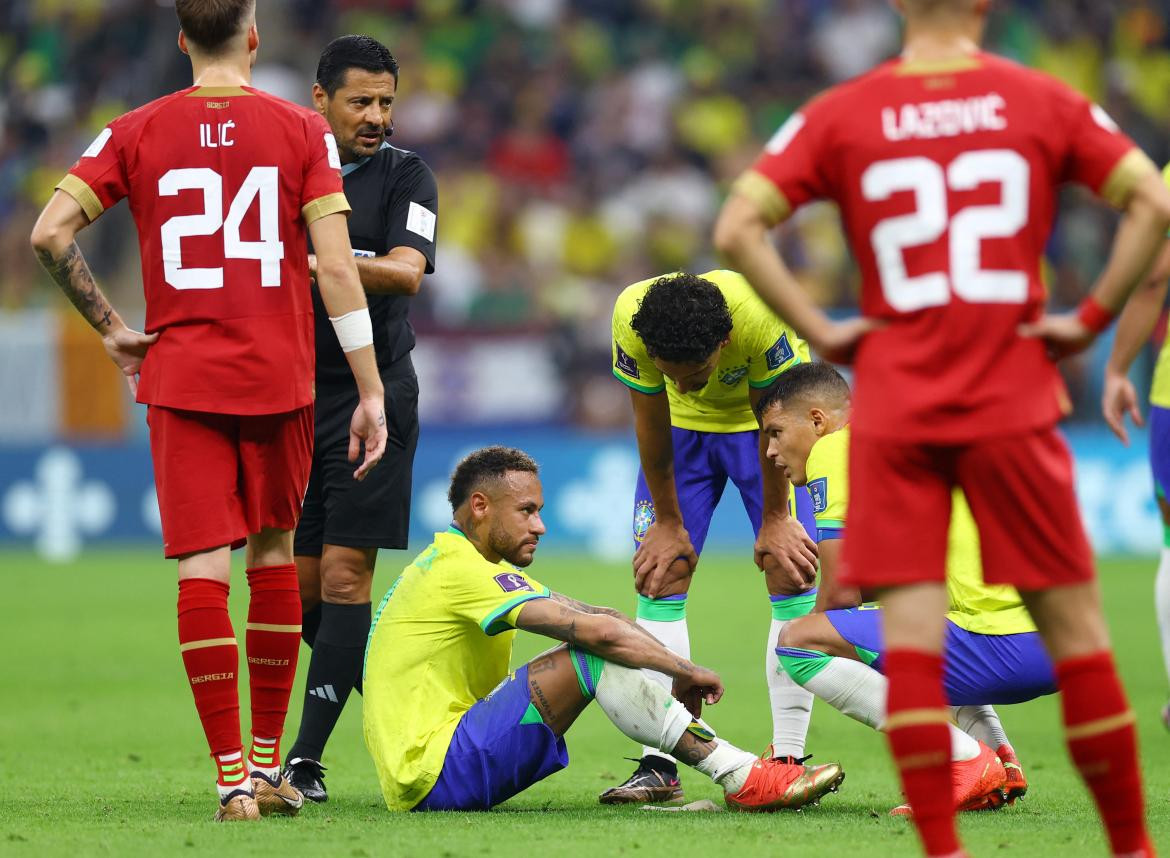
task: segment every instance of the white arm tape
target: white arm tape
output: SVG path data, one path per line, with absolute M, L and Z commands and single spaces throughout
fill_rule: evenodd
M 372 345 L 372 323 L 368 308 L 362 308 L 342 315 L 338 317 L 329 317 L 342 350 L 347 353 L 363 347 Z

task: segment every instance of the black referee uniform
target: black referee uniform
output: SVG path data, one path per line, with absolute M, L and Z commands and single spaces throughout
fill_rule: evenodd
M 384 387 L 388 437 L 386 453 L 361 483 L 353 479 L 354 464 L 348 460 L 349 424 L 358 400 L 358 390 L 319 294 L 314 285 L 316 356 L 315 447 L 310 477 L 294 545 L 294 554 L 321 557 L 325 544 L 359 549 L 407 547 L 413 463 L 418 436 L 418 386 L 410 355 L 416 339 L 408 318 L 408 296 L 367 293 L 376 357 Z M 352 208 L 347 227 L 356 256 L 383 257 L 396 248 L 412 247 L 425 257 L 425 273 L 433 273 L 438 200 L 436 180 L 428 166 L 414 153 L 385 144 L 374 155 L 343 165 L 344 192 Z M 360 604 L 322 605 L 303 616 L 303 635 L 312 648 L 299 734 L 288 755 L 287 777 L 313 801 L 326 801 L 320 758 L 355 678 L 360 685 L 361 659 L 370 625 L 370 602 Z M 324 608 L 331 611 L 331 622 L 322 622 Z
M 385 389 L 388 442 L 384 457 L 361 483 L 352 478 L 354 466 L 348 459 L 349 423 L 358 401 L 357 387 L 315 285 L 313 291 L 316 333 L 316 427 L 313 463 L 301 519 L 295 535 L 295 554 L 320 556 L 324 544 L 361 548 L 403 549 L 407 546 L 413 462 L 418 436 L 418 381 L 409 355 L 416 341 L 408 316 L 408 296 L 369 293 L 367 297 L 372 322 L 375 353 Z M 352 209 L 348 225 L 355 256 L 384 256 L 397 247 L 413 247 L 426 258 L 426 274 L 434 271 L 438 192 L 433 173 L 417 154 L 385 144 L 375 155 L 343 166 L 344 191 Z

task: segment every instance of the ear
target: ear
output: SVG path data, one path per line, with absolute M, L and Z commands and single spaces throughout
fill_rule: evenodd
M 179 48 L 182 53 L 188 55 L 190 54 L 184 32 L 180 28 L 179 32 L 177 42 Z
M 477 491 L 472 493 L 468 500 L 470 509 L 475 520 L 481 520 L 486 516 L 490 503 L 485 493 Z
M 827 429 L 827 418 L 825 412 L 821 409 L 817 407 L 812 407 L 809 412 L 809 417 L 815 433 L 818 437 L 825 436 Z
M 314 82 L 312 86 L 312 98 L 314 106 L 318 113 L 325 115 L 329 99 L 328 94 L 319 83 Z
M 249 53 L 250 67 L 254 67 L 257 59 L 257 55 L 260 42 L 257 25 L 254 21 L 247 30 L 247 42 Z

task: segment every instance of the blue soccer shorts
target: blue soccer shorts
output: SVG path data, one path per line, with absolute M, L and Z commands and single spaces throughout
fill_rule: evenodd
M 464 714 L 455 731 L 438 780 L 426 797 L 415 807 L 415 811 L 488 810 L 568 765 L 569 757 L 563 737 L 558 737 L 543 721 L 531 703 L 528 687 L 528 668 L 525 664 Z
M 945 662 L 944 683 L 949 705 L 1018 704 L 1057 691 L 1052 663 L 1037 632 L 1002 635 L 989 635 L 970 632 L 947 620 L 944 651 Z M 879 671 L 883 671 L 884 649 L 881 625 L 881 609 L 877 607 L 827 611 L 825 616 L 841 636 L 857 650 L 862 659 Z
M 672 427 L 675 486 L 684 524 L 697 554 L 702 552 L 712 516 L 730 479 L 738 490 L 754 531 L 757 535 L 761 526 L 763 506 L 758 432 L 753 430 L 733 433 L 705 432 Z M 633 510 L 633 532 L 635 547 L 640 544 L 655 517 L 654 505 L 643 473 L 639 471 Z M 791 491 L 796 503 L 797 516 L 813 540 L 818 537 L 810 497 L 805 489 L 792 487 Z

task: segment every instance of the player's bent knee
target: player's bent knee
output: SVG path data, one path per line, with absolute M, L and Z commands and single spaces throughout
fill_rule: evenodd
M 331 547 L 323 556 L 320 568 L 320 591 L 323 601 L 335 604 L 363 604 L 370 601 L 373 571 L 371 561 L 364 549 L 338 549 Z

